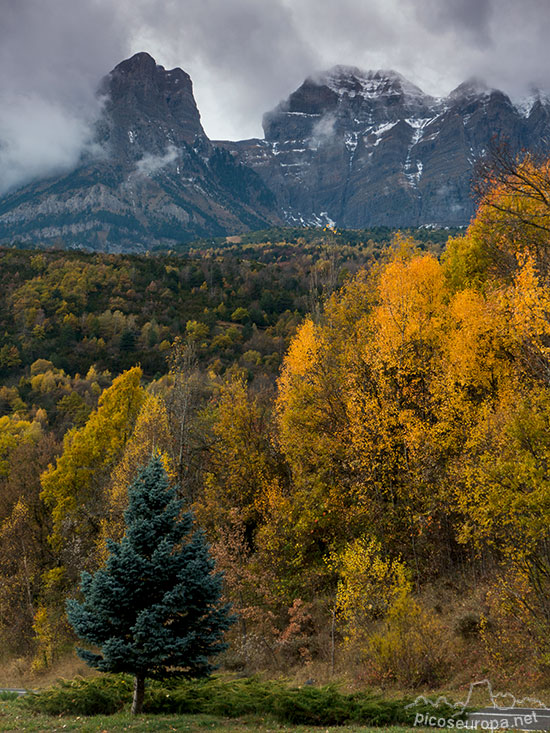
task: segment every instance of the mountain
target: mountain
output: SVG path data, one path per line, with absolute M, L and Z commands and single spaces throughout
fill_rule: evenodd
M 362 228 L 379 225 L 398 227 L 426 225 L 457 226 L 467 224 L 473 213 L 470 185 L 474 162 L 488 149 L 494 136 L 507 139 L 512 149 L 537 147 L 550 138 L 550 101 L 539 92 L 516 104 L 506 95 L 472 78 L 441 99 L 430 96 L 393 70 L 365 71 L 341 65 L 310 77 L 284 101 L 263 117 L 264 138 L 234 142 L 209 140 L 202 127 L 189 75 L 180 69 L 166 70 L 145 52 L 124 61 L 102 80 L 98 92 L 103 102 L 102 112 L 93 132 L 93 143 L 74 170 L 26 185 L 0 198 L 0 243 L 13 242 L 40 244 L 56 243 L 115 251 L 138 251 L 161 245 L 167 247 L 202 237 L 223 236 L 285 223 Z
M 353 67 L 337 66 L 325 72 L 309 78 L 283 102 L 263 117 L 265 139 L 215 143 L 231 151 L 236 158 L 256 171 L 274 192 L 287 222 L 310 224 L 336 223 L 339 227 L 359 228 L 378 225 L 398 226 L 441 225 L 458 226 L 467 224 L 475 211 L 470 190 L 474 161 L 486 152 L 494 138 L 506 139 L 512 149 L 538 147 L 550 137 L 550 102 L 539 95 L 515 105 L 508 96 L 473 79 L 460 85 L 445 98 L 432 98 L 395 71 L 363 71 Z
M 180 69 L 166 70 L 145 53 L 140 53 L 118 65 L 101 83 L 98 92 L 104 101 L 102 115 L 94 131 L 95 154 L 88 153 L 73 172 L 32 183 L 0 199 L 0 243 L 12 241 L 42 243 L 63 241 L 67 244 L 116 251 L 142 250 L 160 244 L 165 246 L 202 237 L 236 233 L 280 222 L 274 196 L 254 171 L 243 165 L 222 148 L 212 145 L 202 127 L 189 76 Z

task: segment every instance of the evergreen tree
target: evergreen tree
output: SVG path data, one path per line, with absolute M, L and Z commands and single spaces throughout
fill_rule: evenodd
M 227 605 L 220 606 L 221 574 L 213 572 L 214 566 L 202 531 L 193 529 L 193 518 L 191 512 L 183 512 L 183 502 L 177 498 L 175 489 L 171 487 L 159 456 L 152 458 L 129 489 L 129 506 L 125 513 L 126 533 L 119 544 L 108 539 L 109 554 L 105 567 L 94 574 L 83 573 L 81 583 L 84 601 L 68 600 L 67 605 L 69 621 L 80 638 L 100 648 L 100 653 L 77 648 L 78 655 L 91 666 L 106 672 L 125 672 L 135 675 L 132 710 L 134 714 L 142 712 L 145 678 L 186 677 L 207 677 L 214 668 L 207 660 L 227 647 L 222 641 L 223 633 L 234 620 Z

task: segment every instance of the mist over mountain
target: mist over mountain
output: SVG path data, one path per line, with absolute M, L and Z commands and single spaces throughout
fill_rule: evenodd
M 538 91 L 520 103 L 472 78 L 441 99 L 431 96 L 393 70 L 363 71 L 354 67 L 338 66 L 310 77 L 285 100 L 263 116 L 264 138 L 234 142 L 210 140 L 204 132 L 189 75 L 179 68 L 167 70 L 143 52 L 117 65 L 100 83 L 98 92 L 102 110 L 74 166 L 6 193 L 0 200 L 0 241 L 46 245 L 54 243 L 110 250 L 141 250 L 156 246 L 169 246 L 201 237 L 234 234 L 276 224 L 307 224 L 359 228 L 372 226 L 465 225 L 474 212 L 470 189 L 473 166 L 495 139 L 505 139 L 513 149 L 540 147 L 550 136 L 550 101 Z

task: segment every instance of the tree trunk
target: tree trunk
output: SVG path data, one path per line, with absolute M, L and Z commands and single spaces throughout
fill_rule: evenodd
M 334 607 L 331 614 L 332 618 L 331 627 L 331 678 L 334 674 L 335 658 L 335 613 L 336 609 Z
M 134 691 L 131 712 L 133 715 L 140 714 L 142 711 L 144 698 L 145 682 L 145 675 L 142 673 L 136 673 L 134 681 Z

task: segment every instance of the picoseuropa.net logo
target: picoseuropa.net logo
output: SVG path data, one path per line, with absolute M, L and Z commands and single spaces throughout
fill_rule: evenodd
M 440 717 L 436 715 L 423 714 L 419 713 L 415 714 L 414 726 L 441 728 L 441 729 L 484 730 L 524 729 L 524 726 L 530 726 L 533 731 L 540 729 L 531 727 L 538 722 L 535 710 L 526 714 L 522 714 L 511 717 L 507 716 L 498 717 L 498 713 L 493 717 L 489 719 L 460 719 Z
M 550 709 L 541 700 L 531 697 L 517 698 L 511 693 L 494 692 L 488 678 L 471 684 L 465 700 L 453 703 L 443 695 L 434 700 L 421 695 L 405 708 L 413 711 L 418 708 L 414 720 L 414 726 L 429 727 L 444 729 L 471 730 L 521 729 L 542 730 L 550 730 Z M 426 712 L 426 707 L 432 708 Z M 474 708 L 475 712 L 468 712 Z

